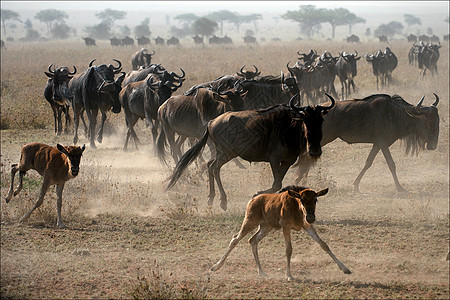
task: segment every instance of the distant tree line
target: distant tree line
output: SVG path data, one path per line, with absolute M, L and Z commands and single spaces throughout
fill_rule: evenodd
M 253 35 L 258 32 L 257 22 L 262 19 L 262 14 L 252 14 L 244 15 L 226 10 L 220 10 L 201 17 L 191 13 L 178 14 L 172 18 L 179 22 L 179 27 L 173 26 L 168 31 L 179 39 L 192 34 L 205 37 L 214 35 L 217 31 L 221 37 L 224 33 L 223 29 L 225 23 L 233 25 L 238 34 L 242 24 L 253 24 L 253 30 L 246 30 L 245 35 Z M 363 18 L 359 17 L 345 8 L 328 9 L 324 8 L 317 8 L 313 5 L 300 5 L 298 10 L 288 11 L 279 17 L 298 23 L 300 36 L 312 37 L 322 31 L 322 24 L 331 24 L 331 38 L 335 38 L 336 27 L 347 26 L 350 35 L 354 25 L 367 22 Z M 150 19 L 146 18 L 132 30 L 127 25 L 121 26 L 115 26 L 116 21 L 126 19 L 126 12 L 108 8 L 94 15 L 101 21 L 97 24 L 85 26 L 84 32 L 93 39 L 108 39 L 119 33 L 124 36 L 134 33 L 135 37 L 145 36 L 150 37 L 151 33 L 149 25 Z M 54 39 L 66 39 L 76 35 L 76 30 L 66 24 L 67 14 L 63 11 L 52 9 L 38 11 L 33 18 L 45 24 L 47 29 L 47 36 Z M 7 36 L 7 27 L 13 29 L 17 27 L 15 23 L 23 23 L 26 33 L 23 40 L 32 41 L 41 39 L 41 33 L 34 29 L 32 23 L 28 18 L 24 23 L 20 18 L 19 14 L 11 10 L 1 9 L 1 24 L 4 36 Z M 386 24 L 381 24 L 372 32 L 376 36 L 385 35 L 389 37 L 402 33 L 403 25 L 397 21 L 393 21 Z M 421 25 L 421 19 L 411 14 L 404 14 L 404 19 L 408 30 L 415 25 Z M 367 28 L 365 34 L 367 36 L 371 35 L 371 29 Z M 427 33 L 432 35 L 432 29 L 428 28 Z M 166 16 L 166 23 L 169 23 L 170 16 Z M 448 15 L 444 22 L 449 22 Z

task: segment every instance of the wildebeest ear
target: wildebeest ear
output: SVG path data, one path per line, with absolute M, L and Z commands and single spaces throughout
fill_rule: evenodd
M 83 144 L 83 147 L 82 145 L 81 149 L 83 153 L 85 149 L 85 144 Z
M 297 192 L 293 190 L 288 190 L 288 195 L 294 198 L 296 198 L 301 199 L 301 195 Z
M 317 197 L 319 197 L 327 194 L 328 192 L 328 188 L 322 190 L 318 192 L 317 193 Z
M 67 155 L 68 155 L 68 153 L 64 146 L 63 146 L 59 144 L 57 144 L 57 149 L 61 152 Z
M 228 98 L 222 96 L 214 92 L 213 95 L 214 99 L 218 101 L 223 102 L 228 104 Z
M 45 75 L 50 78 L 53 78 L 54 76 L 54 75 L 48 72 L 44 71 Z
M 357 60 L 361 59 L 361 56 L 357 57 L 354 59 Z
M 125 72 L 122 72 L 122 76 L 121 74 L 115 81 L 116 84 L 120 86 L 121 86 L 122 83 L 125 77 Z

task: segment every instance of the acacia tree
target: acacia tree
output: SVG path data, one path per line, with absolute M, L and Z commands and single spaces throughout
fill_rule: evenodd
M 349 25 L 348 24 L 347 19 L 351 13 L 348 9 L 342 8 L 336 8 L 338 9 L 331 10 L 327 10 L 325 13 L 328 20 L 327 22 L 331 24 L 332 30 L 332 39 L 336 38 L 335 37 L 335 30 L 337 26 Z
M 405 22 L 408 26 L 408 30 L 411 25 L 421 25 L 421 21 L 420 18 L 413 16 L 415 15 L 408 14 L 404 14 Z
M 299 10 L 295 11 L 289 11 L 280 16 L 284 19 L 291 20 L 298 23 L 300 28 L 300 32 L 301 34 L 305 33 L 308 38 L 311 38 L 314 28 L 322 23 L 327 21 L 326 10 L 324 9 L 316 9 L 314 5 L 301 5 Z
M 147 17 L 142 21 L 140 25 L 138 25 L 134 28 L 134 32 L 135 36 L 139 37 L 142 36 L 150 37 L 151 33 L 149 26 L 150 18 Z
M 366 21 L 365 19 L 358 17 L 353 13 L 351 13 L 348 15 L 347 24 L 349 27 L 349 34 L 352 34 L 352 26 L 359 23 L 365 23 Z
M 194 21 L 199 17 L 192 13 L 184 13 L 186 14 L 181 14 L 174 17 L 174 19 L 180 22 L 183 28 L 189 28 Z
M 13 22 L 17 21 L 18 22 L 23 22 L 19 19 L 20 15 L 17 12 L 10 10 L 1 9 L 0 12 L 1 16 L 1 20 L 4 33 L 5 36 L 6 34 L 6 22 Z
M 192 23 L 191 27 L 191 31 L 193 34 L 197 34 L 203 36 L 203 37 L 208 36 L 210 36 L 214 34 L 218 27 L 218 23 L 205 17 L 202 17 L 197 19 Z
M 66 18 L 67 20 L 68 16 L 65 12 L 59 10 L 53 9 L 46 9 L 48 10 L 43 10 L 38 12 L 35 16 L 34 18 L 47 25 L 47 32 L 50 32 L 53 28 L 53 24 L 55 23 L 64 24 Z
M 96 16 L 103 21 L 100 23 L 105 23 L 112 27 L 114 24 L 116 20 L 120 20 L 125 18 L 126 16 L 126 12 L 122 11 L 114 10 L 108 8 L 108 9 L 96 14 Z
M 235 14 L 235 15 L 232 19 L 228 20 L 235 25 L 237 33 L 238 31 L 239 33 L 240 26 L 245 23 L 253 23 L 253 24 L 255 28 L 255 32 L 257 32 L 257 27 L 256 22 L 261 19 L 262 19 L 262 15 L 260 14 L 241 15 Z
M 395 21 L 391 21 L 390 23 L 386 24 L 382 24 L 374 31 L 374 35 L 377 36 L 379 36 L 384 35 L 388 37 L 392 37 L 396 34 L 401 34 L 401 30 L 403 29 L 403 25 L 399 22 Z
M 220 35 L 223 36 L 223 23 L 227 21 L 230 22 L 231 22 L 237 18 L 238 16 L 234 13 L 230 11 L 226 10 L 220 10 L 222 11 L 217 11 L 209 14 L 205 17 L 215 21 L 218 22 L 220 30 Z

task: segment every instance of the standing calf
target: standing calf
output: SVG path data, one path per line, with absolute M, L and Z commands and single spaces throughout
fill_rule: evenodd
M 210 270 L 215 271 L 221 268 L 229 254 L 242 238 L 259 226 L 258 230 L 249 241 L 251 245 L 254 258 L 258 268 L 259 275 L 266 276 L 260 264 L 257 248 L 259 242 L 273 229 L 282 229 L 285 240 L 287 261 L 286 276 L 289 281 L 293 280 L 290 270 L 290 262 L 292 253 L 292 249 L 290 233 L 291 229 L 298 231 L 303 228 L 320 245 L 322 249 L 328 253 L 337 264 L 340 269 L 346 274 L 351 274 L 350 270 L 345 267 L 343 263 L 338 260 L 331 251 L 325 242 L 320 239 L 312 224 L 315 220 L 315 208 L 318 197 L 326 195 L 329 189 L 325 189 L 318 192 L 299 186 L 289 186 L 284 188 L 275 194 L 261 194 L 251 199 L 248 203 L 244 220 L 239 233 L 234 235 L 225 254 Z
M 57 225 L 60 229 L 65 227 L 61 219 L 62 194 L 65 182 L 78 175 L 81 156 L 86 147 L 72 146 L 65 147 L 58 144 L 56 148 L 40 143 L 32 143 L 22 146 L 21 153 L 20 163 L 11 165 L 11 183 L 9 192 L 5 199 L 7 204 L 13 196 L 14 177 L 18 170 L 20 172 L 19 185 L 14 193 L 14 197 L 21 192 L 23 182 L 23 178 L 27 171 L 31 169 L 35 170 L 43 177 L 43 181 L 38 201 L 35 204 L 32 209 L 27 212 L 18 222 L 23 222 L 28 218 L 34 210 L 42 205 L 46 192 L 51 185 L 56 185 L 57 201 Z

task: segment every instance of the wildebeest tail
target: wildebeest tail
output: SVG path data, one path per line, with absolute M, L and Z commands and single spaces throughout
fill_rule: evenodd
M 162 123 L 159 129 L 159 132 L 156 143 L 156 153 L 160 161 L 166 165 L 167 165 L 166 155 L 167 155 L 166 151 L 167 145 L 167 141 L 165 132 L 164 128 L 164 124 Z
M 187 167 L 187 166 L 191 164 L 202 151 L 205 146 L 208 139 L 209 133 L 207 129 L 204 135 L 200 141 L 198 142 L 183 155 L 180 160 L 175 167 L 173 174 L 167 179 L 170 180 L 170 181 L 166 189 L 167 190 L 174 186 L 174 185 Z

